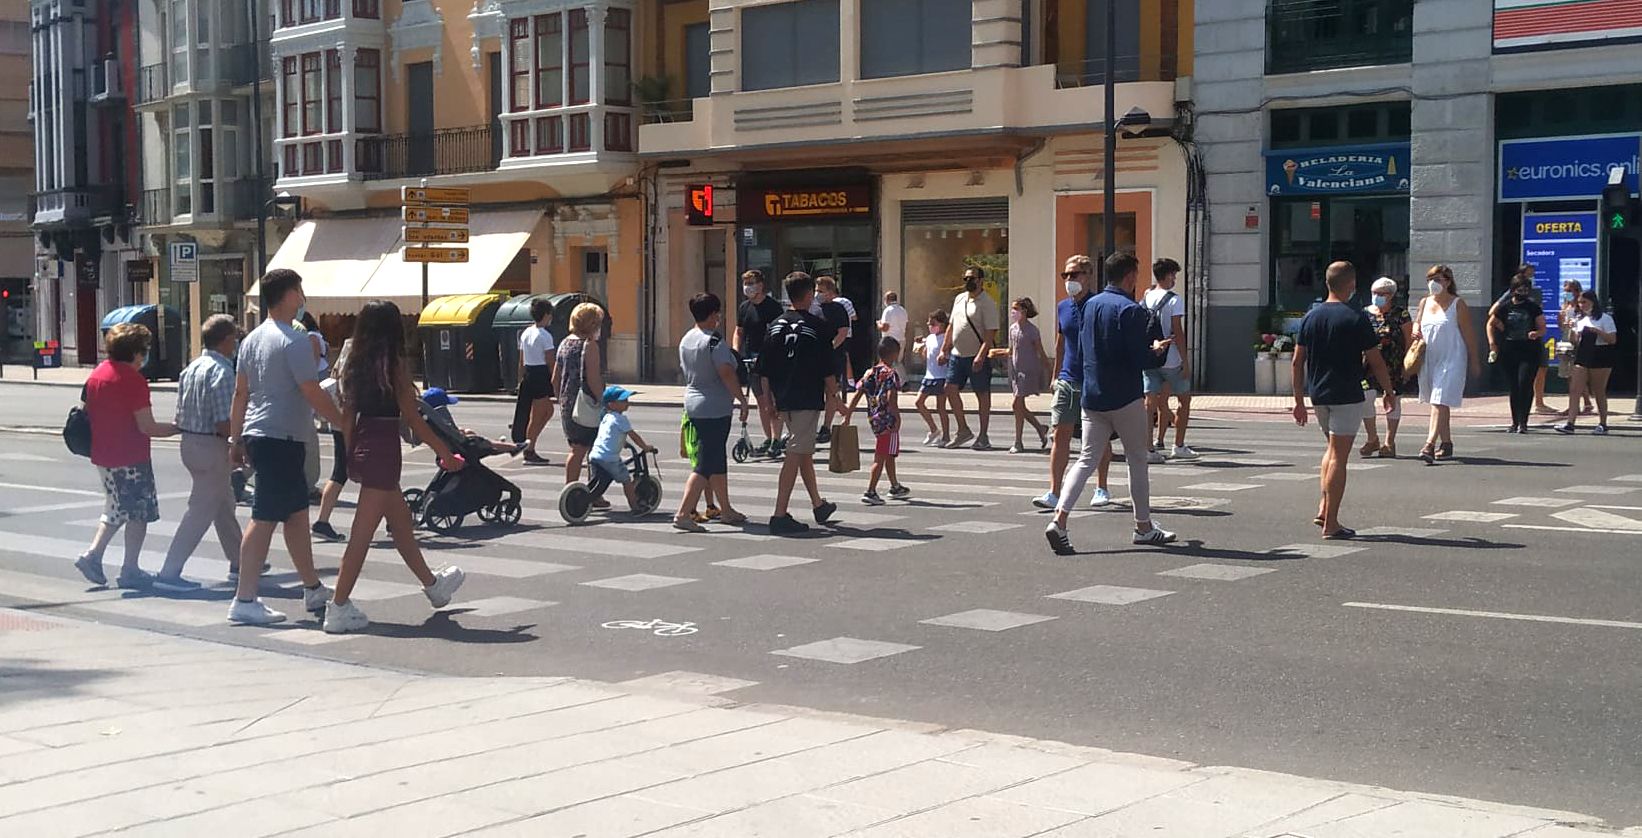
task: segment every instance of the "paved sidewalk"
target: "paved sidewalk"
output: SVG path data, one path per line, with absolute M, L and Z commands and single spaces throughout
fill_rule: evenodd
M 392 835 L 396 838 L 466 834 L 536 836 L 863 836 L 1112 836 L 1367 838 L 1566 838 L 1616 834 L 1584 816 L 1145 757 L 1056 743 L 727 701 L 714 695 L 740 683 L 679 672 L 614 686 L 557 678 L 450 678 L 394 672 L 0 609 L 0 835 L 75 836 L 121 831 L 119 835 Z
M 1293 402 L 1290 396 L 1202 393 L 1193 397 L 1193 415 L 1219 414 L 1243 418 L 1270 418 L 1287 422 Z M 1468 398 L 1463 406 L 1453 412 L 1453 420 L 1463 425 L 1502 424 L 1509 421 L 1509 404 L 1505 395 L 1486 395 Z M 74 367 L 41 371 L 38 382 L 30 379 L 30 367 L 6 364 L 1 382 L 80 387 L 90 372 L 90 368 Z M 651 383 L 627 383 L 639 392 L 633 403 L 657 406 L 682 406 L 684 399 L 683 385 Z M 1405 426 L 1424 429 L 1429 410 L 1412 398 L 1406 398 L 1403 405 Z M 993 410 L 1007 423 L 1013 397 L 1005 390 L 992 393 Z M 477 402 L 513 402 L 513 395 L 499 394 L 462 394 L 461 399 Z M 1028 398 L 1029 408 L 1040 415 L 1049 412 L 1051 397 L 1047 394 Z M 1613 406 L 1617 416 L 1623 416 L 1630 405 L 1629 398 L 1615 398 Z M 164 381 L 151 384 L 156 391 L 175 391 L 175 382 Z M 966 407 L 973 412 L 975 406 L 973 394 L 965 392 Z M 1535 421 L 1548 421 L 1550 417 L 1536 416 Z M 1566 397 L 1556 397 L 1551 403 L 1559 403 Z M 913 394 L 908 394 L 905 401 L 909 406 Z

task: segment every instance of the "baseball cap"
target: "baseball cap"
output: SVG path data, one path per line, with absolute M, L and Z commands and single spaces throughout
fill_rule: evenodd
M 455 396 L 448 394 L 443 388 L 434 387 L 426 390 L 422 395 L 422 400 L 431 407 L 436 407 L 452 405 L 459 403 L 459 399 Z
M 634 391 L 629 390 L 617 385 L 609 385 L 604 389 L 602 401 L 606 403 L 629 400 L 632 395 L 635 395 Z

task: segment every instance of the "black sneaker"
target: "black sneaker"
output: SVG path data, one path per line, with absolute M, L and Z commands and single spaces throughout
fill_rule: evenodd
M 772 516 L 769 523 L 769 530 L 772 535 L 790 535 L 801 534 L 809 531 L 810 527 L 804 523 L 796 521 L 789 513 L 778 516 Z
M 893 485 L 889 491 L 890 497 L 899 499 L 908 497 L 911 493 L 910 489 L 903 485 Z
M 863 504 L 874 506 L 884 505 L 886 501 L 875 491 L 868 491 L 863 494 L 861 499 Z
M 546 465 L 550 464 L 549 459 L 541 456 L 533 450 L 526 449 L 523 454 L 523 461 L 528 464 L 535 465 Z
M 765 456 L 769 454 L 772 446 L 772 441 L 766 439 L 764 442 L 756 446 L 752 449 L 752 453 L 756 456 Z
M 311 529 L 314 534 L 323 538 L 329 541 L 339 541 L 343 540 L 343 536 L 335 530 L 331 524 L 327 521 L 318 521 L 313 524 Z
M 823 428 L 817 432 L 816 442 L 819 444 L 829 444 L 831 439 L 830 430 L 831 429 Z
M 823 501 L 823 503 L 813 508 L 813 512 L 814 518 L 817 523 L 826 523 L 837 510 L 837 505 L 829 501 Z

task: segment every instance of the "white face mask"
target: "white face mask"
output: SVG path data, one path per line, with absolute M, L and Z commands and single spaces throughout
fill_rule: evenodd
M 1083 291 L 1083 284 L 1077 280 L 1065 280 L 1064 287 L 1068 296 L 1075 297 L 1080 295 Z
M 754 296 L 758 286 L 750 285 L 743 285 L 742 288 L 743 294 L 748 297 Z
M 1444 291 L 1446 286 L 1442 283 L 1435 280 L 1429 280 L 1427 286 L 1429 295 L 1435 296 Z

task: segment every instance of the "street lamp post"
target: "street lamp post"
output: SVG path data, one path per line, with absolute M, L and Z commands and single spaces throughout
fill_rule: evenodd
M 1120 118 L 1115 117 L 1117 73 L 1117 0 L 1105 0 L 1104 100 L 1102 126 L 1104 159 L 1103 172 L 1103 241 L 1098 269 L 1103 283 L 1108 279 L 1104 276 L 1104 259 L 1115 253 L 1116 217 L 1116 152 L 1118 131 L 1125 128 L 1141 128 L 1151 123 L 1151 114 L 1138 107 L 1132 108 Z

